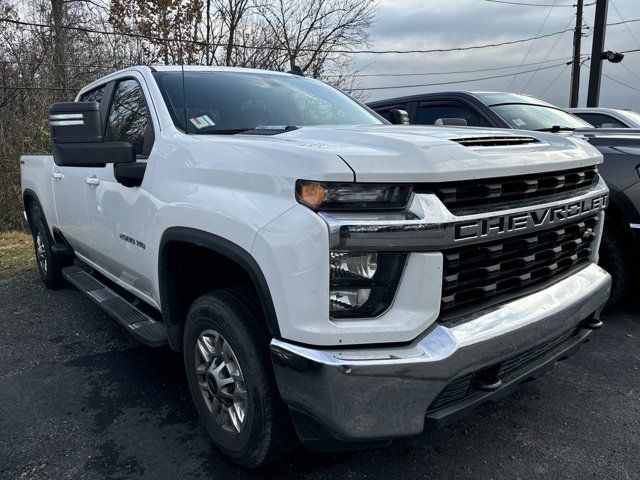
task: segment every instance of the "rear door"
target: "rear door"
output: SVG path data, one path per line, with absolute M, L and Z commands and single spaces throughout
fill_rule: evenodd
M 51 173 L 57 224 L 65 237 L 77 253 L 86 255 L 90 241 L 87 235 L 87 207 L 85 197 L 86 180 L 92 169 L 85 167 L 77 167 L 59 166 L 54 163 Z M 80 97 L 79 101 L 90 101 L 101 102 L 105 91 L 104 85 L 85 93 Z M 73 119 L 61 120 L 55 120 L 51 121 L 78 121 Z
M 142 184 L 138 186 L 126 186 L 118 182 L 114 174 L 114 164 L 90 169 L 90 179 L 85 188 L 91 251 L 91 258 L 103 271 L 125 287 L 129 287 L 146 297 L 151 295 L 151 279 L 153 270 L 152 257 L 146 247 L 150 217 L 149 197 L 145 186 L 149 176 L 149 168 L 145 170 Z M 145 164 L 145 168 L 152 164 L 156 125 L 152 119 L 148 92 L 142 76 L 131 76 L 114 82 L 106 110 L 105 127 L 105 141 L 128 142 L 135 146 L 137 162 Z

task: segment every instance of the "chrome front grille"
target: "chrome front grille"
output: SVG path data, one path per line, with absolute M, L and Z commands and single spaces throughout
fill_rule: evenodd
M 598 214 L 572 223 L 506 239 L 443 250 L 444 259 L 440 322 L 446 325 L 460 324 L 472 312 L 503 302 L 524 294 L 534 288 L 543 287 L 588 264 L 595 248 Z
M 485 210 L 489 207 L 493 210 L 513 204 L 525 202 L 530 203 L 532 199 L 539 203 L 550 201 L 564 197 L 578 195 L 595 187 L 599 180 L 598 169 L 594 166 L 584 168 L 548 173 L 457 182 L 449 182 L 431 186 L 420 186 L 417 190 L 426 193 L 434 193 L 452 213 L 459 215 L 469 210 Z

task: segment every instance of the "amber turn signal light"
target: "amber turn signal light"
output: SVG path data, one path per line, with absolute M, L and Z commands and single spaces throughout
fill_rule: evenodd
M 325 198 L 325 189 L 321 184 L 312 182 L 300 182 L 298 192 L 298 197 L 301 202 L 311 208 L 316 208 L 321 205 Z

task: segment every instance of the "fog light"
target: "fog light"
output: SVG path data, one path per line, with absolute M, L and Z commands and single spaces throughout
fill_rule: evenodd
M 365 304 L 369 298 L 371 290 L 369 289 L 352 289 L 346 290 L 332 290 L 330 293 L 331 310 L 333 311 L 348 310 L 357 308 Z
M 378 316 L 386 310 L 392 303 L 407 257 L 405 253 L 359 253 L 332 251 L 329 258 L 330 268 L 330 314 L 332 318 L 361 318 Z

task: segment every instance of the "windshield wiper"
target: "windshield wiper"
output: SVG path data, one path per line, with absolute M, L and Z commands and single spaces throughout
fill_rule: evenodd
M 573 131 L 576 129 L 575 128 L 563 126 L 555 125 L 551 127 L 536 129 L 537 130 L 535 131 L 556 133 L 560 131 Z
M 234 129 L 225 129 L 202 131 L 193 132 L 193 133 L 204 134 L 231 135 L 241 133 L 246 133 L 258 135 L 274 135 L 295 130 L 299 127 L 286 124 L 282 126 L 278 125 L 273 126 L 269 125 L 259 125 L 255 127 L 251 127 Z
M 240 128 L 236 129 L 221 129 L 217 130 L 199 131 L 193 132 L 191 133 L 202 134 L 210 134 L 227 135 L 231 135 L 253 130 L 253 128 Z

